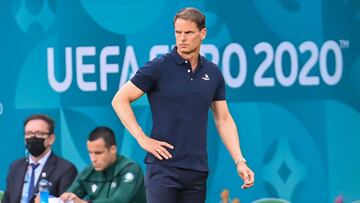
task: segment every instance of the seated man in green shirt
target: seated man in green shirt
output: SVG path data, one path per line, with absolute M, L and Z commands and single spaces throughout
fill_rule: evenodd
M 144 184 L 144 179 L 142 171 L 139 165 L 125 157 L 117 154 L 117 150 L 115 136 L 112 130 L 107 127 L 97 127 L 89 135 L 87 143 L 87 147 L 92 164 L 92 165 L 84 169 L 76 178 L 68 190 L 59 197 L 65 201 L 71 200 L 75 203 L 83 203 L 87 202 L 100 203 L 142 203 L 146 202 L 146 198 Z

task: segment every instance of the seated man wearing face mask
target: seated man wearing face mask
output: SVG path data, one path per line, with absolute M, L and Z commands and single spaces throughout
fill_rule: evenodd
M 51 182 L 50 195 L 59 196 L 69 188 L 77 174 L 77 169 L 73 164 L 57 156 L 52 152 L 51 147 L 55 140 L 54 129 L 54 121 L 46 115 L 42 114 L 36 114 L 27 118 L 24 123 L 24 131 L 26 146 L 29 153 L 29 156 L 15 161 L 11 164 L 7 178 L 7 183 L 5 192 L 2 203 L 32 203 L 38 190 L 38 183 L 42 173 L 46 173 L 46 179 Z

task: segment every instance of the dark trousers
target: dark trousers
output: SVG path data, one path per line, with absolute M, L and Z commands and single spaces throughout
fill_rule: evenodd
M 206 194 L 206 184 L 207 180 L 208 172 L 198 171 L 155 164 L 147 164 L 145 182 L 147 199 L 147 203 L 201 203 L 205 202 Z

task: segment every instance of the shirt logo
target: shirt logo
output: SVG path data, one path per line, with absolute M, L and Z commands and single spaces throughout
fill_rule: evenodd
M 97 186 L 98 185 L 94 184 L 92 186 L 91 184 L 91 189 L 93 193 L 97 190 Z
M 134 179 L 134 174 L 130 172 L 126 173 L 124 178 L 124 182 L 132 182 Z
M 202 76 L 202 79 L 207 81 L 211 79 L 210 78 L 208 74 L 205 74 L 203 78 Z
M 115 181 L 114 180 L 111 184 L 111 188 L 116 188 L 117 185 Z

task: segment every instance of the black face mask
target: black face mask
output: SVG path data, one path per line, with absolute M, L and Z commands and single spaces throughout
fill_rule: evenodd
M 26 148 L 28 149 L 29 153 L 35 157 L 37 157 L 41 155 L 46 149 L 44 143 L 45 139 L 44 138 L 40 138 L 32 137 L 27 139 L 26 140 Z

